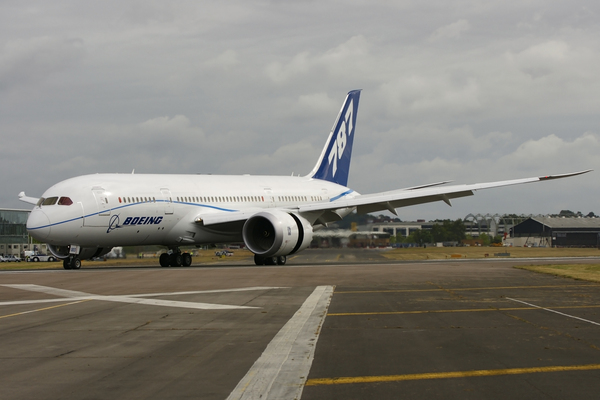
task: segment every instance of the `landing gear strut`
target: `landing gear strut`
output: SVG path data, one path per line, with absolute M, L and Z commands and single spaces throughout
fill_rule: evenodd
M 161 254 L 159 260 L 161 267 L 186 267 L 191 266 L 192 262 L 192 257 L 190 253 L 183 253 L 177 248 L 172 248 L 170 252 Z
M 75 256 L 68 256 L 70 257 L 64 259 L 63 262 L 63 268 L 67 270 L 71 270 L 72 269 L 77 270 L 81 268 L 81 261 L 79 257 Z

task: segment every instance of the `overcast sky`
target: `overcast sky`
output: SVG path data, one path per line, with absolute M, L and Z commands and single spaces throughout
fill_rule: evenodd
M 0 1 L 0 207 L 30 209 L 16 198 L 20 190 L 36 198 L 56 182 L 78 175 L 100 172 L 249 174 L 306 174 L 313 168 L 347 91 L 362 88 L 349 186 L 363 194 L 445 180 L 472 183 L 595 169 L 591 174 L 568 179 L 478 192 L 474 197 L 454 200 L 452 209 L 443 203 L 398 209 L 401 219 L 461 218 L 470 213 L 557 213 L 562 209 L 600 213 L 600 4 L 596 1 L 349 1 L 101 1 Z

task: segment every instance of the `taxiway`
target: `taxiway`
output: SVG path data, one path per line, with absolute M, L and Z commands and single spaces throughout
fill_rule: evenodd
M 317 399 L 412 398 L 447 399 L 555 399 L 560 398 L 595 399 L 600 391 L 600 284 L 554 277 L 511 268 L 521 261 L 499 260 L 379 263 L 367 258 L 360 262 L 340 263 L 360 253 L 335 257 L 322 253 L 328 261 L 320 263 L 316 252 L 307 252 L 307 259 L 297 259 L 285 267 L 225 266 L 204 266 L 176 269 L 146 268 L 101 268 L 97 269 L 8 272 L 0 272 L 0 389 L 2 399 L 89 399 L 102 398 L 179 399 L 288 398 Z

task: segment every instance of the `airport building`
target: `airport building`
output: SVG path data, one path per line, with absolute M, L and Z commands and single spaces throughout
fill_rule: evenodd
M 11 209 L 0 209 L 0 255 L 9 255 L 22 256 L 24 251 L 35 250 L 33 247 L 42 246 L 31 244 L 26 228 L 26 222 L 30 212 L 29 210 Z
M 526 246 L 569 247 L 600 247 L 600 218 L 572 218 L 550 217 L 532 217 L 514 226 L 511 233 L 511 237 L 518 239 Z

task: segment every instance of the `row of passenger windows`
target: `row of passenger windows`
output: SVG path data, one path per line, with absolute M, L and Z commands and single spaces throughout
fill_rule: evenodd
M 254 202 L 264 202 L 265 200 L 263 196 L 209 196 L 205 197 L 201 196 L 185 196 L 181 197 L 177 196 L 177 201 L 186 202 L 201 202 L 208 203 L 223 202 L 227 203 Z M 277 196 L 277 202 L 303 202 L 312 201 L 321 201 L 323 196 Z
M 184 196 L 180 197 L 176 197 L 178 202 L 192 202 L 219 203 L 224 202 L 228 203 L 237 202 L 263 202 L 265 201 L 263 196 Z M 37 203 L 37 206 L 50 206 L 56 204 L 66 206 L 73 204 L 73 201 L 68 197 L 60 197 L 40 198 Z M 118 197 L 119 203 L 139 203 L 156 202 L 155 197 L 141 197 Z M 309 197 L 307 196 L 277 196 L 277 202 L 291 202 L 308 201 Z M 322 196 L 310 196 L 310 201 L 322 201 Z M 108 198 L 106 198 L 107 204 L 108 202 Z
M 215 203 L 252 202 L 265 202 L 264 197 L 260 196 L 185 196 L 179 197 L 176 198 L 178 202 Z
M 265 200 L 263 196 L 177 196 L 176 199 L 177 202 L 215 203 L 254 202 L 264 202 Z M 310 201 L 320 201 L 322 200 L 322 196 L 277 196 L 277 202 L 291 202 Z M 119 203 L 125 203 L 156 202 L 155 197 L 119 197 Z
M 155 197 L 122 197 L 124 198 L 118 197 L 119 203 L 126 203 L 124 204 L 131 203 L 139 203 L 156 202 L 156 201 Z

